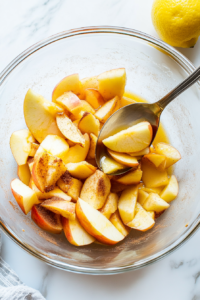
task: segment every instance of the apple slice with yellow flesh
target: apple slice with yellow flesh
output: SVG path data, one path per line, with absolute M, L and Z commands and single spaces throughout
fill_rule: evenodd
M 87 232 L 94 237 L 100 242 L 110 245 L 113 245 L 119 242 L 124 239 L 124 237 L 114 226 L 106 217 L 87 203 L 81 199 L 79 198 L 76 205 L 76 214 L 78 218 L 80 223 Z
M 29 156 L 34 157 L 36 153 L 36 152 L 38 149 L 40 145 L 34 142 L 32 143 L 31 144 L 31 149 L 29 155 Z
M 81 84 L 79 79 L 79 75 L 77 74 L 73 74 L 68 76 L 67 76 L 60 81 L 55 87 L 52 94 L 52 100 L 54 103 L 57 99 L 58 98 L 66 92 L 70 91 L 78 95 L 81 91 Z
M 110 116 L 114 113 L 119 104 L 119 98 L 118 96 L 114 97 L 114 98 L 107 102 L 102 106 L 101 106 L 95 114 L 95 116 L 100 122 L 105 123 Z
M 151 162 L 158 168 L 160 165 L 166 162 L 166 157 L 163 155 L 152 153 L 150 153 L 146 155 L 143 157 L 147 159 Z
M 27 164 L 29 168 L 31 174 L 32 174 L 32 170 L 34 162 L 34 158 L 33 157 L 29 157 L 27 161 Z
M 103 104 L 104 106 L 104 101 L 102 96 L 99 92 L 98 90 L 89 88 L 85 90 L 85 98 L 88 103 L 95 109 L 100 109 L 98 108 L 102 106 Z
M 144 209 L 143 208 L 138 202 L 136 205 L 135 213 L 136 211 L 135 216 L 132 221 L 126 225 L 134 229 L 141 231 L 146 231 L 150 229 L 154 226 L 155 222 L 148 212 Z
M 125 68 L 118 68 L 120 69 L 115 69 L 108 71 L 105 72 L 101 74 L 97 77 L 99 83 L 99 87 L 98 89 L 100 93 L 106 101 L 111 99 L 116 96 L 121 97 L 123 96 L 125 90 L 126 80 L 126 73 Z
M 132 170 L 126 173 L 125 175 L 116 176 L 112 179 L 120 183 L 127 185 L 137 184 L 141 181 L 142 175 L 142 171 L 140 169 L 134 170 Z
M 124 190 L 121 195 L 119 199 L 118 206 L 119 213 L 122 220 L 124 224 L 126 224 L 130 222 L 134 217 L 135 213 L 135 209 L 137 201 L 138 193 L 138 186 L 133 186 Z
M 143 208 L 148 211 L 156 211 L 154 212 L 158 213 L 169 208 L 169 204 L 161 198 L 158 194 L 154 193 L 150 193 L 148 197 L 143 205 Z
M 62 230 L 61 217 L 59 214 L 56 214 L 49 210 L 48 210 L 40 205 L 42 204 L 38 204 L 33 206 L 31 212 L 31 217 L 34 222 L 42 229 L 51 233 L 59 234 Z
M 81 181 L 77 179 L 72 177 L 68 171 L 66 171 L 57 182 L 58 187 L 65 193 L 67 193 L 72 199 L 75 203 L 77 201 L 81 191 L 82 185 L 83 185 Z
M 17 173 L 17 174 L 19 178 L 24 184 L 28 186 L 30 181 L 31 175 L 30 170 L 28 164 L 26 164 L 18 166 Z
M 71 220 L 75 220 L 75 204 L 71 202 L 69 202 L 57 197 L 53 197 L 53 198 L 45 200 L 45 201 L 41 203 L 41 206 L 57 214 L 59 214 L 66 218 L 70 219 Z
M 142 181 L 144 182 L 145 186 L 150 188 L 159 187 L 165 185 L 167 185 L 169 180 L 168 179 L 168 175 L 166 170 L 162 171 L 158 170 L 153 164 L 146 159 L 142 159 L 142 161 L 141 168 L 143 172 L 142 177 Z
M 70 118 L 69 118 L 64 114 L 60 114 L 57 114 L 56 119 L 57 125 L 60 130 L 65 137 L 69 140 L 82 146 L 86 145 L 85 144 L 85 140 L 83 136 L 76 126 L 73 123 Z
M 34 161 L 32 172 L 32 177 L 34 182 L 38 189 L 42 192 L 47 192 L 54 189 L 56 183 L 59 178 L 63 175 L 66 170 L 66 167 L 61 159 L 54 156 L 48 154 L 48 153 L 44 152 L 37 156 L 37 157 Z
M 97 141 L 97 137 L 93 134 L 91 132 L 90 137 L 90 147 L 88 152 L 87 159 L 94 159 L 95 157 L 96 145 Z
M 11 181 L 11 190 L 18 204 L 24 213 L 27 214 L 35 204 L 39 203 L 39 201 L 35 192 L 30 188 L 18 179 L 15 179 Z
M 35 192 L 39 200 L 46 200 L 55 197 L 62 199 L 66 201 L 71 201 L 72 198 L 60 189 L 57 187 L 56 187 L 52 190 L 46 193 L 42 193 L 36 186 L 32 178 L 31 178 L 29 183 L 29 187 Z
M 149 154 L 150 150 L 150 147 L 148 147 L 143 150 L 137 152 L 127 153 L 130 155 L 134 157 L 138 157 L 143 156 L 147 154 Z
M 124 224 L 121 219 L 119 214 L 118 210 L 112 214 L 109 220 L 123 236 L 126 237 L 129 233 L 131 229 L 125 225 Z
M 104 173 L 109 174 L 111 174 L 117 172 L 118 170 L 122 170 L 128 167 L 118 162 L 111 157 L 105 156 L 103 156 L 100 161 L 101 167 Z
M 100 210 L 101 213 L 108 219 L 110 219 L 111 215 L 117 210 L 118 206 L 118 202 L 119 198 L 117 194 L 115 193 L 110 193 L 104 205 Z
M 69 242 L 70 243 L 76 246 L 81 246 L 88 245 L 94 242 L 95 241 L 94 237 L 91 236 L 80 224 L 77 218 L 74 219 L 76 220 L 72 220 L 62 217 L 61 219 L 64 232 L 66 237 Z
M 181 156 L 179 152 L 175 148 L 168 144 L 164 143 L 158 143 L 154 146 L 155 152 L 156 153 L 162 155 L 164 155 L 166 158 L 166 168 L 168 168 L 172 165 L 174 164 L 181 159 Z
M 41 143 L 47 135 L 52 134 L 57 135 L 63 137 L 62 133 L 60 131 L 57 126 L 55 117 L 57 113 L 62 112 L 62 109 L 55 104 L 47 100 L 43 97 L 30 89 L 29 89 L 25 97 L 24 102 L 24 116 L 26 124 L 30 131 L 38 142 Z
M 139 189 L 138 192 L 138 200 L 137 200 L 140 205 L 141 203 L 142 207 L 148 197 L 150 195 L 148 193 L 141 189 Z
M 163 189 L 163 186 L 151 188 L 143 186 L 140 188 L 140 189 L 148 193 L 155 193 L 160 194 Z
M 87 156 L 89 150 L 90 144 L 90 139 L 88 134 L 87 133 L 83 135 L 83 136 L 85 140 L 85 146 L 83 147 L 79 145 L 72 146 L 67 153 L 65 157 L 63 157 L 63 160 L 65 164 L 72 163 L 77 163 L 85 160 Z
M 97 136 L 98 136 L 100 128 L 100 123 L 98 119 L 96 119 L 94 115 L 90 113 L 86 112 L 85 112 L 79 122 L 78 127 L 80 131 L 84 134 L 84 133 L 88 133 L 88 134 L 92 133 Z
M 130 155 L 122 153 L 115 152 L 109 149 L 108 148 L 108 153 L 110 154 L 113 159 L 122 164 L 128 166 L 135 168 L 137 168 L 139 164 L 136 158 L 135 157 L 131 157 Z
M 178 182 L 175 176 L 176 175 L 172 175 L 169 180 L 169 183 L 168 184 L 163 190 L 160 194 L 160 197 L 168 203 L 172 201 L 177 197 L 179 189 Z
M 96 172 L 85 180 L 80 194 L 80 198 L 89 204 L 96 209 L 99 209 L 103 207 L 110 192 L 111 184 L 110 185 L 110 180 L 107 175 L 100 171 L 101 170 L 96 170 Z
M 149 122 L 141 122 L 136 125 L 132 126 L 127 129 L 121 131 L 103 140 L 104 145 L 111 150 L 118 152 L 128 152 L 126 153 L 140 151 L 146 148 L 150 145 L 152 138 L 152 132 L 153 134 L 152 128 Z
M 66 167 L 70 174 L 74 177 L 80 179 L 85 179 L 92 175 L 96 170 L 97 168 L 85 161 L 81 161 L 83 162 L 75 163 L 70 163 L 66 164 Z
M 99 84 L 97 78 L 97 76 L 92 76 L 94 77 L 87 77 L 80 80 L 81 84 L 81 95 L 78 97 L 81 99 L 86 99 L 86 89 L 93 89 L 98 90 L 98 86 Z
M 10 147 L 13 155 L 18 165 L 22 165 L 26 164 L 29 154 L 31 151 L 31 144 L 36 141 L 35 140 L 31 133 L 28 129 L 21 129 L 23 130 L 19 130 L 12 133 L 10 140 Z
M 128 105 L 135 103 L 136 103 L 136 101 L 130 98 L 123 96 L 122 98 L 121 96 L 120 102 L 120 106 L 121 108 Z
M 69 146 L 65 139 L 55 135 L 48 135 L 42 142 L 39 147 L 36 153 L 36 156 L 40 154 L 41 153 L 45 152 L 45 151 L 51 155 L 55 156 L 62 159 L 65 157 L 69 149 Z

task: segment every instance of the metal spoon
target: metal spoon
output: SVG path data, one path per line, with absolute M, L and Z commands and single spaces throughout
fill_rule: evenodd
M 136 103 L 128 105 L 116 111 L 106 122 L 102 128 L 98 137 L 95 156 L 96 162 L 100 170 L 102 170 L 101 165 L 101 157 L 108 156 L 106 148 L 102 142 L 104 139 L 120 131 L 128 128 L 142 121 L 148 121 L 152 125 L 153 131 L 153 137 L 151 143 L 152 143 L 156 135 L 159 126 L 160 118 L 161 114 L 167 105 L 179 95 L 200 79 L 200 66 L 194 72 L 164 97 L 157 102 L 151 104 L 147 103 Z M 132 168 L 128 167 L 108 175 L 119 175 L 125 173 Z

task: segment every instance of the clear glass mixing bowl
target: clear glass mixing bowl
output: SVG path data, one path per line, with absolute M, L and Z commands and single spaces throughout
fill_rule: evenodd
M 118 245 L 110 247 L 95 244 L 85 247 L 76 247 L 68 243 L 64 235 L 52 235 L 41 230 L 31 221 L 30 214 L 26 217 L 18 207 L 10 190 L 10 181 L 17 176 L 17 166 L 11 153 L 9 145 L 9 139 L 12 132 L 26 127 L 23 116 L 23 100 L 26 92 L 30 87 L 51 101 L 51 93 L 56 83 L 66 75 L 78 72 L 81 78 L 94 75 L 113 68 L 125 67 L 127 72 L 127 89 L 141 96 L 150 102 L 158 100 L 194 70 L 194 66 L 181 54 L 173 48 L 161 41 L 141 32 L 124 28 L 112 27 L 92 27 L 76 29 L 58 34 L 36 44 L 25 51 L 12 61 L 0 75 L 0 101 L 1 105 L 0 114 L 0 224 L 5 233 L 26 251 L 49 264 L 64 270 L 88 274 L 113 274 L 127 271 L 142 267 L 163 257 L 179 246 L 192 235 L 199 226 L 200 220 L 200 170 L 199 166 L 200 144 L 200 98 L 200 90 L 197 83 L 170 104 L 162 116 L 162 121 L 173 145 L 179 150 L 182 156 L 182 160 L 176 164 L 175 171 L 180 187 L 179 195 L 168 210 L 156 221 L 156 225 L 146 233 L 142 233 L 132 230 L 129 236 Z

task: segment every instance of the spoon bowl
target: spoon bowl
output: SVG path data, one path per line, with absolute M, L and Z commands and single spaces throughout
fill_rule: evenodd
M 200 66 L 195 71 L 164 97 L 157 102 L 152 104 L 146 103 L 136 103 L 128 105 L 116 111 L 106 122 L 102 128 L 98 137 L 96 148 L 95 157 L 97 165 L 102 171 L 101 160 L 104 156 L 109 156 L 105 147 L 102 141 L 106 138 L 115 134 L 122 130 L 124 130 L 143 121 L 147 121 L 151 124 L 153 131 L 152 143 L 155 137 L 159 126 L 161 113 L 170 102 L 200 79 Z M 108 175 L 118 175 L 123 174 L 129 171 L 132 167 L 128 167 L 115 172 Z

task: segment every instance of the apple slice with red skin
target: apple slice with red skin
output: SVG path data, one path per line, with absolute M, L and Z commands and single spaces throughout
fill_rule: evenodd
M 70 219 L 71 220 L 75 220 L 75 204 L 62 199 L 57 197 L 53 197 L 53 198 L 45 200 L 45 201 L 41 203 L 41 206 L 57 214 L 59 214 L 66 218 Z
M 61 217 L 59 214 L 56 214 L 49 210 L 48 210 L 40 205 L 42 204 L 37 204 L 32 207 L 31 216 L 32 220 L 42 229 L 51 233 L 55 233 L 57 234 L 61 233 L 62 230 Z
M 100 242 L 110 245 L 113 245 L 119 242 L 124 239 L 124 237 L 114 226 L 106 217 L 87 203 L 81 199 L 79 198 L 76 205 L 76 214 L 78 218 L 80 223 L 87 232 L 94 237 Z

